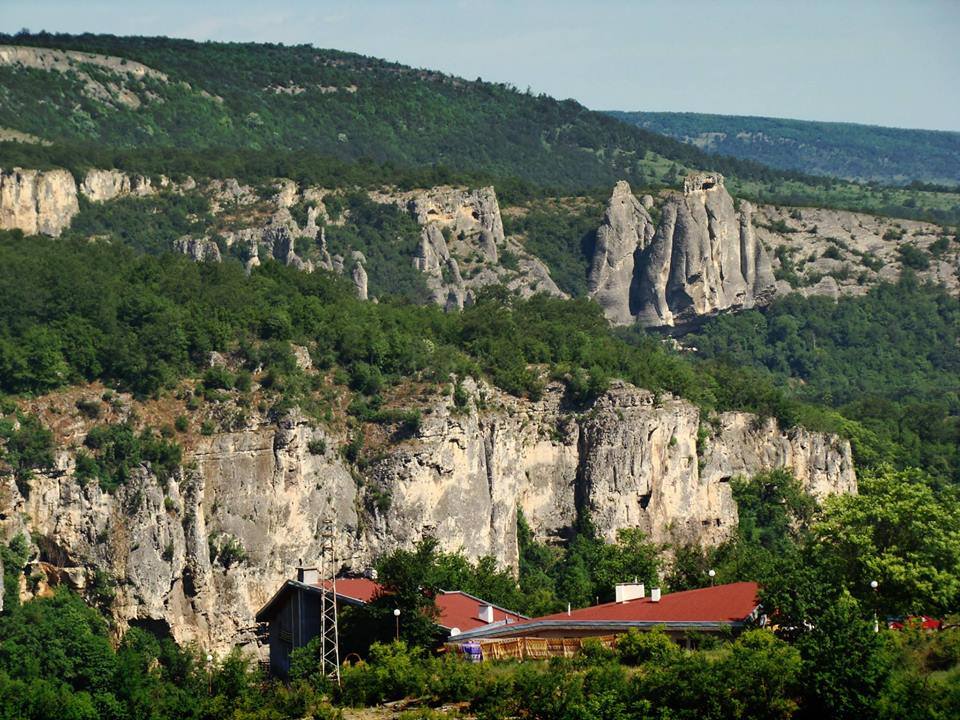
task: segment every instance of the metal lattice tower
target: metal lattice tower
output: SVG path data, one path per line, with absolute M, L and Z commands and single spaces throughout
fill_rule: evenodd
M 321 584 L 325 591 L 321 595 L 321 670 L 325 676 L 340 685 L 340 675 L 338 621 L 336 583 L 336 576 L 338 569 L 336 558 L 336 522 L 328 519 L 323 525 L 320 538 L 321 542 L 318 571 Z

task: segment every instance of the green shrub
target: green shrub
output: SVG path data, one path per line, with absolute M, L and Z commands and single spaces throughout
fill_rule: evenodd
M 29 492 L 29 481 L 34 471 L 51 467 L 54 461 L 53 454 L 53 433 L 44 426 L 38 417 L 17 412 L 13 419 L 0 417 L 0 457 L 0 461 L 4 462 L 11 468 L 20 491 L 25 495 Z M 0 473 L 4 469 L 0 465 Z
M 428 676 L 422 653 L 419 649 L 409 648 L 402 640 L 390 643 L 375 643 L 371 646 L 368 660 L 343 668 L 339 698 L 343 703 L 355 706 L 368 705 L 424 695 L 428 687 Z
M 89 449 L 96 464 L 96 475 L 102 488 L 110 491 L 127 482 L 134 470 L 142 465 L 148 465 L 160 480 L 167 480 L 177 469 L 182 459 L 182 449 L 179 444 L 159 436 L 148 427 L 138 435 L 128 422 L 114 425 L 103 425 L 92 428 L 85 438 L 84 444 Z M 94 467 L 87 456 L 78 455 L 78 467 L 81 479 L 91 479 Z
M 655 627 L 648 631 L 640 631 L 632 627 L 627 632 L 617 637 L 616 654 L 622 662 L 628 665 L 637 665 L 648 662 L 664 663 L 672 660 L 680 651 L 679 647 L 664 631 L 662 627 Z
M 469 402 L 470 396 L 463 384 L 462 380 L 458 379 L 453 388 L 453 399 L 454 407 L 459 410 L 463 410 L 467 408 Z
M 224 533 L 213 533 L 208 538 L 208 550 L 211 563 L 216 562 L 226 568 L 246 561 L 248 555 L 240 540 L 232 535 Z
M 95 419 L 99 417 L 101 413 L 101 405 L 99 401 L 82 398 L 76 402 L 76 407 L 82 414 L 88 418 Z
M 916 246 L 908 244 L 903 244 L 897 247 L 897 252 L 903 265 L 906 267 L 917 270 L 925 270 L 930 268 L 930 259 L 927 253 Z

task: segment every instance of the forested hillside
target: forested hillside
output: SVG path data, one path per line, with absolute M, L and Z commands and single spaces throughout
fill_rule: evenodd
M 610 115 L 631 124 L 663 134 L 715 154 L 755 161 L 774 168 L 859 181 L 895 184 L 927 183 L 955 186 L 960 184 L 960 132 L 903 129 L 848 123 L 806 121 L 776 118 L 720 115 L 695 113 L 610 111 Z
M 0 318 L 0 719 L 193 718 L 197 720 L 372 717 L 567 720 L 954 718 L 960 711 L 960 234 L 960 192 L 901 185 L 912 178 L 957 181 L 956 152 L 936 138 L 853 126 L 749 125 L 751 137 L 790 141 L 696 147 L 698 115 L 674 139 L 564 101 L 343 52 L 299 46 L 25 33 L 0 37 Z M 630 630 L 611 647 L 588 640 L 576 657 L 474 664 L 443 648 L 435 597 L 454 588 L 532 616 L 603 603 L 629 578 L 671 592 L 735 582 L 758 582 L 760 607 L 741 627 Z M 298 566 L 326 554 L 325 520 L 335 515 L 338 571 L 377 579 L 385 591 L 340 615 L 342 684 L 324 676 L 316 641 L 292 651 L 290 683 L 265 678 L 257 668 L 268 642 L 256 611 Z M 621 274 L 623 304 L 634 305 L 640 281 L 633 269 L 655 252 L 677 260 L 670 295 L 717 292 L 701 279 L 733 270 L 770 277 L 761 300 L 709 306 L 670 336 L 632 321 L 613 328 L 594 292 L 607 267 Z M 923 613 L 945 619 L 941 632 L 888 629 L 887 623 Z M 783 170 L 728 156 L 761 146 Z M 808 172 L 902 183 L 886 186 L 812 177 Z M 350 710 L 396 701 L 388 710 Z
M 863 296 L 832 300 L 820 297 L 787 296 L 763 312 L 753 310 L 714 318 L 683 341 L 705 360 L 721 361 L 740 368 L 756 367 L 766 381 L 788 388 L 791 396 L 837 409 L 842 415 L 861 424 L 852 434 L 862 466 L 888 461 L 903 467 L 924 467 L 945 481 L 960 482 L 960 301 L 935 286 L 923 286 L 908 274 L 896 285 L 883 284 Z
M 234 165 L 268 164 L 276 151 L 296 151 L 349 161 L 370 160 L 406 167 L 429 165 L 505 178 L 518 178 L 537 185 L 568 190 L 608 186 L 621 178 L 638 187 L 675 186 L 690 169 L 715 169 L 731 178 L 729 185 L 740 194 L 759 201 L 856 209 L 945 222 L 960 221 L 960 199 L 954 194 L 935 191 L 895 194 L 827 178 L 815 178 L 730 157 L 709 154 L 695 147 L 589 110 L 575 101 L 526 94 L 510 86 L 454 77 L 349 53 L 303 46 L 205 43 L 161 38 L 41 34 L 0 35 L 0 44 L 25 47 L 0 62 L 0 137 L 32 138 L 37 143 L 30 154 L 34 161 L 77 162 L 94 151 L 123 150 L 124 167 L 159 172 L 160 158 L 150 148 L 213 150 L 212 155 Z M 66 51 L 96 55 L 66 55 Z

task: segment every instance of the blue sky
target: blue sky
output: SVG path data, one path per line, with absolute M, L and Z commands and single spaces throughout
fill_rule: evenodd
M 592 108 L 692 111 L 861 122 L 902 127 L 960 130 L 960 0 L 792 0 L 648 0 L 629 2 L 463 0 L 392 2 L 385 0 L 276 0 L 266 3 L 243 0 L 0 0 L 0 26 L 4 31 L 31 30 L 177 36 L 197 39 L 303 43 L 354 51 L 473 78 L 502 81 L 562 98 L 572 97 Z

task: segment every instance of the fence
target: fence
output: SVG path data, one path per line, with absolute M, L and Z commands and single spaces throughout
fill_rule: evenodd
M 598 642 L 605 647 L 614 648 L 617 638 L 613 635 L 588 638 L 546 638 L 526 637 L 498 640 L 482 640 L 460 643 L 446 643 L 447 652 L 461 653 L 474 661 L 512 659 L 520 660 L 529 659 L 548 659 L 552 657 L 572 658 L 578 654 L 586 642 Z

